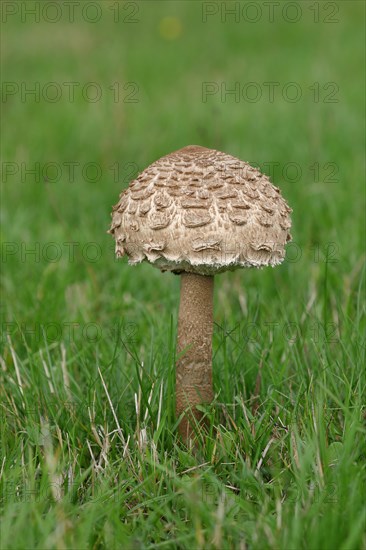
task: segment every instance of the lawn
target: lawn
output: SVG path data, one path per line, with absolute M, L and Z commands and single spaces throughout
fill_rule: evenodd
M 31 2 L 2 2 L 1 283 L 1 364 L 0 548 L 5 549 L 35 548 L 42 549 L 266 549 L 355 550 L 366 548 L 365 523 L 366 466 L 365 359 L 365 97 L 364 2 L 235 2 L 163 1 Z M 285 263 L 275 268 L 238 270 L 216 276 L 213 349 L 214 403 L 206 410 L 210 430 L 194 452 L 180 441 L 174 412 L 175 344 L 180 278 L 144 264 L 134 267 L 114 257 L 114 240 L 107 234 L 112 206 L 134 176 L 159 157 L 191 143 L 219 149 L 256 165 L 279 187 L 293 210 L 292 242 L 288 245 Z

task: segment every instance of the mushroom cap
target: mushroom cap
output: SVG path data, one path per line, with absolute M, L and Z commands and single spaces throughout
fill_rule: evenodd
M 254 267 L 273 266 L 282 262 L 285 255 L 285 245 L 291 238 L 289 231 L 291 226 L 290 209 L 277 188 L 271 184 L 268 177 L 245 162 L 225 153 L 199 146 L 191 145 L 164 156 L 149 166 L 121 193 L 119 201 L 113 208 L 110 232 L 115 237 L 117 257 L 128 256 L 130 265 L 146 261 L 164 271 L 183 272 L 211 275 L 241 267 Z

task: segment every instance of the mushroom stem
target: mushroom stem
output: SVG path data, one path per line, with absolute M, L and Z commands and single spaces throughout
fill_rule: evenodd
M 203 403 L 210 403 L 213 399 L 212 376 L 212 346 L 213 324 L 213 299 L 214 277 L 182 272 L 181 279 L 181 288 L 178 327 L 176 378 L 176 413 L 178 418 L 183 411 L 187 410 L 179 425 L 179 431 L 184 440 L 188 441 L 190 436 L 193 436 L 195 420 L 199 422 L 202 417 L 202 413 L 196 409 L 196 405 Z

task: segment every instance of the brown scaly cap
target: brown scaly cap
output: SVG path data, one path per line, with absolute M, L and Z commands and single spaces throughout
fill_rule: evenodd
M 285 245 L 291 238 L 289 231 L 291 226 L 290 209 L 277 188 L 273 186 L 267 177 L 245 162 L 222 152 L 198 146 L 188 146 L 159 159 L 144 170 L 120 196 L 120 200 L 113 209 L 111 231 L 116 241 L 116 254 L 118 258 L 127 253 L 130 265 L 146 261 L 163 270 L 211 275 L 241 267 L 254 267 L 273 266 L 282 262 L 285 254 Z

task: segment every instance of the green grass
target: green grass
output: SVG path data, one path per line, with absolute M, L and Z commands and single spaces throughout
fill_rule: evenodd
M 138 2 L 137 23 L 122 21 L 131 8 L 120 3 L 120 23 L 113 23 L 112 2 L 101 2 L 102 18 L 93 24 L 83 20 L 77 8 L 73 24 L 64 16 L 57 24 L 9 15 L 2 32 L 2 80 L 20 85 L 79 82 L 73 103 L 65 95 L 55 103 L 14 94 L 2 102 L 2 202 L 1 451 L 0 466 L 1 548 L 99 548 L 333 549 L 349 550 L 365 548 L 365 344 L 364 133 L 361 121 L 364 108 L 363 2 L 336 1 L 338 23 L 323 22 L 330 9 L 320 1 L 320 22 L 315 24 L 309 2 L 301 2 L 302 16 L 298 23 L 288 23 L 279 15 L 272 24 L 264 14 L 258 23 L 220 19 L 220 13 L 202 23 L 202 2 L 169 2 Z M 174 369 L 179 277 L 162 273 L 148 265 L 133 267 L 114 259 L 113 241 L 107 233 L 111 207 L 134 174 L 162 155 L 191 143 L 217 148 L 263 167 L 275 162 L 273 178 L 293 209 L 293 240 L 286 262 L 276 269 L 244 270 L 217 276 L 215 296 L 214 369 L 215 402 L 207 410 L 211 434 L 194 454 L 179 441 L 174 413 Z M 263 98 L 255 103 L 215 94 L 202 101 L 203 82 L 225 83 L 228 89 L 253 81 L 261 86 Z M 57 163 L 62 172 L 54 183 L 55 167 L 49 167 L 48 180 L 21 171 L 36 164 Z M 137 89 L 137 103 L 115 102 L 109 86 L 120 81 L 123 95 Z M 80 91 L 86 82 L 97 82 L 103 93 L 100 102 L 87 102 Z M 297 82 L 303 97 L 293 104 L 280 93 L 288 82 Z M 90 162 L 98 164 L 101 174 L 93 183 L 93 172 L 83 176 L 82 168 Z M 273 102 L 269 101 L 263 82 L 279 82 Z M 326 101 L 333 88 L 323 88 L 329 81 L 338 85 L 335 104 Z M 164 28 L 177 28 L 180 34 L 169 41 Z M 76 162 L 74 182 L 69 176 L 66 163 Z M 319 101 L 314 101 L 314 85 L 319 82 Z M 178 21 L 161 23 L 165 16 L 176 17 Z M 135 87 L 122 90 L 127 81 Z

